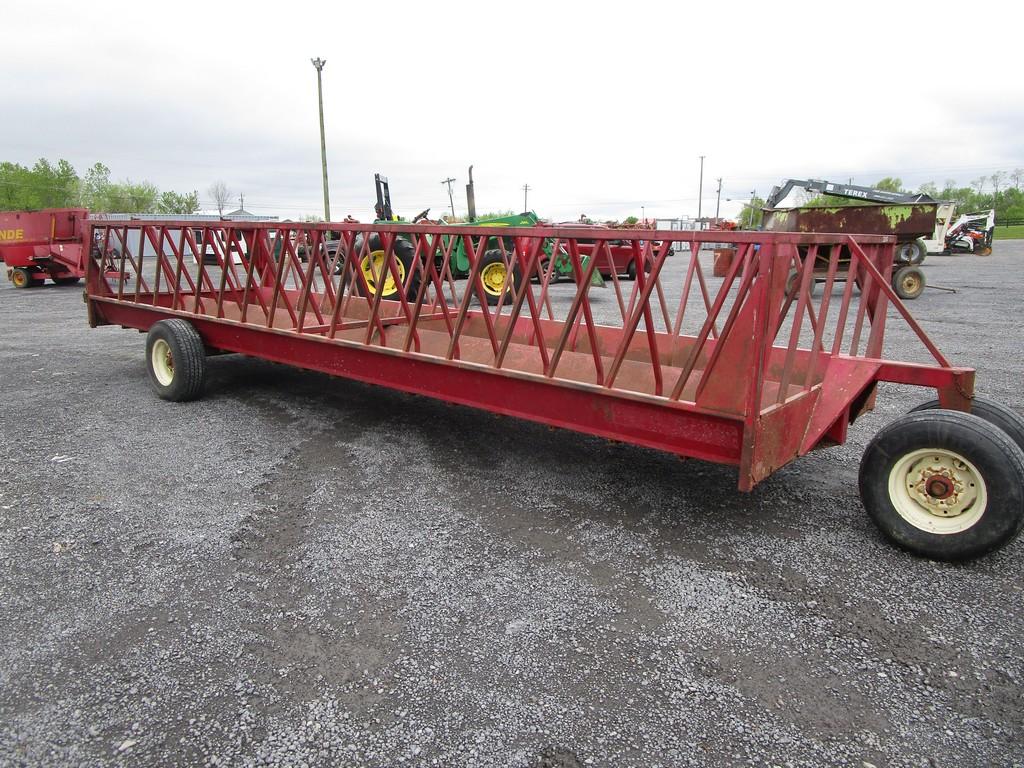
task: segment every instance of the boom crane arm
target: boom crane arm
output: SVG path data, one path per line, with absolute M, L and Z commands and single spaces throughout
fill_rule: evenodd
M 933 198 L 925 194 L 892 192 L 868 187 L 810 179 L 786 179 L 782 186 L 774 186 L 765 203 L 765 208 L 775 208 L 795 188 L 802 188 L 824 194 L 881 203 L 906 203 L 935 202 Z

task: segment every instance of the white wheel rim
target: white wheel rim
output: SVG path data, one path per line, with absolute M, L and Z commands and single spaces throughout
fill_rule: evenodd
M 153 345 L 151 353 L 151 367 L 158 382 L 163 386 L 167 386 L 172 383 L 174 376 L 174 369 L 173 358 L 170 347 L 166 341 L 162 339 L 157 339 Z
M 958 453 L 944 449 L 921 449 L 906 454 L 898 460 L 889 474 L 888 489 L 890 499 L 897 512 L 906 522 L 923 531 L 941 535 L 962 533 L 975 525 L 984 514 L 987 507 L 987 489 L 981 474 L 974 465 Z

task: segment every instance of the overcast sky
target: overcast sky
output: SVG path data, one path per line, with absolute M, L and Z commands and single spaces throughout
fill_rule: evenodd
M 427 206 L 438 216 L 449 206 L 442 178 L 456 177 L 456 211 L 465 212 L 466 167 L 473 163 L 479 211 L 523 207 L 523 183 L 530 184 L 529 207 L 555 220 L 628 215 L 697 215 L 699 156 L 705 154 L 703 214 L 714 214 L 717 178 L 723 178 L 722 213 L 733 214 L 754 189 L 761 196 L 786 176 L 870 182 L 891 174 L 912 188 L 924 182 L 962 181 L 1024 166 L 1024 80 L 1020 63 L 1024 9 L 1021 3 L 873 2 L 536 3 L 226 2 L 117 3 L 77 2 L 6 3 L 3 13 L 1 159 L 30 164 L 40 157 L 69 159 L 81 173 L 96 160 L 108 165 L 116 179 L 149 180 L 162 189 L 198 190 L 205 208 L 212 205 L 207 189 L 217 179 L 245 195 L 246 209 L 291 218 L 323 212 L 315 74 L 310 57 L 324 57 L 324 97 L 332 218 L 372 219 L 373 172 L 389 176 L 396 211 L 409 217 Z

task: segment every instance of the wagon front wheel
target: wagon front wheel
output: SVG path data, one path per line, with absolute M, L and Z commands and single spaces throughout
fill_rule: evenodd
M 924 291 L 926 284 L 924 272 L 918 266 L 905 266 L 897 270 L 893 276 L 892 281 L 893 288 L 900 299 L 909 300 L 918 298 Z
M 1024 417 L 1012 409 L 1000 403 L 975 396 L 971 404 L 971 413 L 985 421 L 999 428 L 1007 435 L 1024 451 Z M 938 399 L 933 399 L 917 406 L 910 411 L 913 413 L 934 410 L 942 408 Z
M 896 261 L 902 263 L 913 265 L 919 265 L 924 261 L 927 255 L 927 247 L 923 239 L 918 239 L 913 241 L 901 243 L 897 246 L 896 255 Z
M 206 370 L 205 347 L 199 334 L 191 324 L 178 318 L 158 322 L 152 326 L 147 336 L 146 354 L 149 377 L 158 397 L 170 401 L 181 402 L 195 399 L 202 391 Z
M 1015 539 L 1024 524 L 1024 453 L 1004 432 L 980 418 L 958 411 L 931 410 L 909 414 L 886 426 L 868 445 L 861 463 L 859 477 L 860 493 L 866 510 L 885 537 L 898 546 L 922 556 L 943 560 L 966 560 L 998 549 Z

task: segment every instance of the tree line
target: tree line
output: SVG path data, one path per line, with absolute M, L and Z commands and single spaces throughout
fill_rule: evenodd
M 998 171 L 989 176 L 981 176 L 973 180 L 966 186 L 959 186 L 956 180 L 947 180 L 941 188 L 933 182 L 924 183 L 916 190 L 905 189 L 899 177 L 886 177 L 871 186 L 877 189 L 894 192 L 926 194 L 937 200 L 956 203 L 958 213 L 995 209 L 997 221 L 1024 218 L 1024 169 L 1017 169 L 1012 172 Z M 828 195 L 818 195 L 807 201 L 806 205 L 845 206 L 861 204 L 859 200 Z
M 80 175 L 67 160 L 61 159 L 55 164 L 42 157 L 32 167 L 10 162 L 0 162 L 0 210 L 33 210 L 45 208 L 85 207 L 94 212 L 192 214 L 200 209 L 198 191 L 182 193 L 172 191 L 161 191 L 152 182 L 112 181 L 110 169 L 99 161 Z
M 964 212 L 995 209 L 997 222 L 1008 220 L 1024 219 L 1024 169 L 1018 168 L 1010 172 L 998 171 L 988 176 L 981 176 L 971 181 L 968 186 L 961 187 L 953 180 L 947 180 L 941 189 L 933 183 L 922 184 L 919 191 L 940 200 L 956 202 L 958 211 Z

